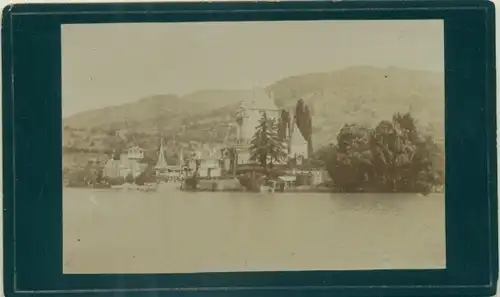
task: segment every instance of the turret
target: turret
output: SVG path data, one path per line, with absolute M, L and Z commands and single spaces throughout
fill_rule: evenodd
M 248 116 L 247 108 L 244 101 L 241 101 L 237 110 L 236 114 L 237 132 L 237 136 L 238 142 L 241 142 L 243 138 L 243 127 L 246 123 Z

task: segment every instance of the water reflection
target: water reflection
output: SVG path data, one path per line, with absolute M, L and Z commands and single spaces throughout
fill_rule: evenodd
M 65 273 L 152 273 L 210 271 L 313 270 L 404 268 L 437 268 L 445 266 L 444 197 L 440 194 L 426 196 L 407 194 L 368 194 L 286 193 L 268 194 L 209 192 L 198 193 L 175 191 L 164 193 L 151 193 L 100 191 L 85 189 L 64 189 L 64 243 Z

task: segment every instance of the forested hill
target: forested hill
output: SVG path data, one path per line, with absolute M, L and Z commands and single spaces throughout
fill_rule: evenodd
M 291 108 L 302 98 L 311 109 L 313 120 L 313 141 L 316 147 L 334 140 L 342 125 L 349 123 L 372 126 L 381 120 L 391 118 L 394 113 L 411 111 L 421 129 L 436 138 L 442 139 L 444 134 L 444 74 L 395 68 L 354 67 L 326 73 L 311 73 L 292 76 L 271 83 L 264 90 L 274 93 L 274 102 L 278 108 Z M 229 141 L 234 134 L 227 122 L 234 122 L 239 101 L 251 101 L 256 92 L 252 90 L 201 90 L 184 96 L 170 95 L 154 95 L 131 103 L 83 112 L 63 119 L 64 125 L 63 146 L 77 150 L 91 149 L 97 151 L 109 149 L 111 143 L 109 139 L 117 130 L 125 129 L 145 148 L 157 147 L 160 130 L 167 139 L 176 134 L 176 143 L 198 142 L 208 144 L 214 144 Z

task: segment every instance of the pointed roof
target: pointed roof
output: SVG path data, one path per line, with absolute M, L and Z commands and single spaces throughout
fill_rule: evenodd
M 293 131 L 292 129 L 291 138 L 291 145 L 307 145 L 307 141 L 305 139 L 302 135 L 296 123 L 297 122 L 294 122 Z
M 307 158 L 308 158 L 308 154 L 307 150 L 308 146 L 308 143 L 302 135 L 296 123 L 294 123 L 293 129 L 291 133 L 290 144 L 290 155 L 301 155 Z
M 168 165 L 166 161 L 165 152 L 163 144 L 163 139 L 161 139 L 161 142 L 159 151 L 158 160 L 154 168 L 157 169 L 167 169 Z

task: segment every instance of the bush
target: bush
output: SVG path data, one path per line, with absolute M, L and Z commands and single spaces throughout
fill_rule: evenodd
M 119 177 L 109 178 L 108 181 L 110 185 L 121 185 L 125 184 L 125 178 L 120 176 Z
M 146 183 L 151 183 L 156 182 L 156 178 L 154 169 L 154 165 L 150 164 L 148 164 L 147 168 L 142 172 L 135 178 L 135 183 L 138 185 L 143 185 Z
M 238 179 L 241 185 L 245 188 L 250 191 L 260 191 L 261 184 L 262 186 L 264 182 L 264 175 L 260 173 L 252 173 L 250 172 L 245 174 L 238 176 Z
M 128 183 L 132 183 L 134 182 L 134 178 L 132 174 L 128 174 L 125 178 L 125 182 Z
M 198 178 L 195 176 L 187 178 L 185 180 L 186 189 L 191 190 L 196 190 L 198 188 L 199 178 Z
M 87 186 L 89 178 L 88 174 L 85 170 L 79 169 L 78 169 L 71 171 L 68 169 L 66 173 L 67 181 L 68 182 L 68 186 L 74 187 L 78 187 Z

